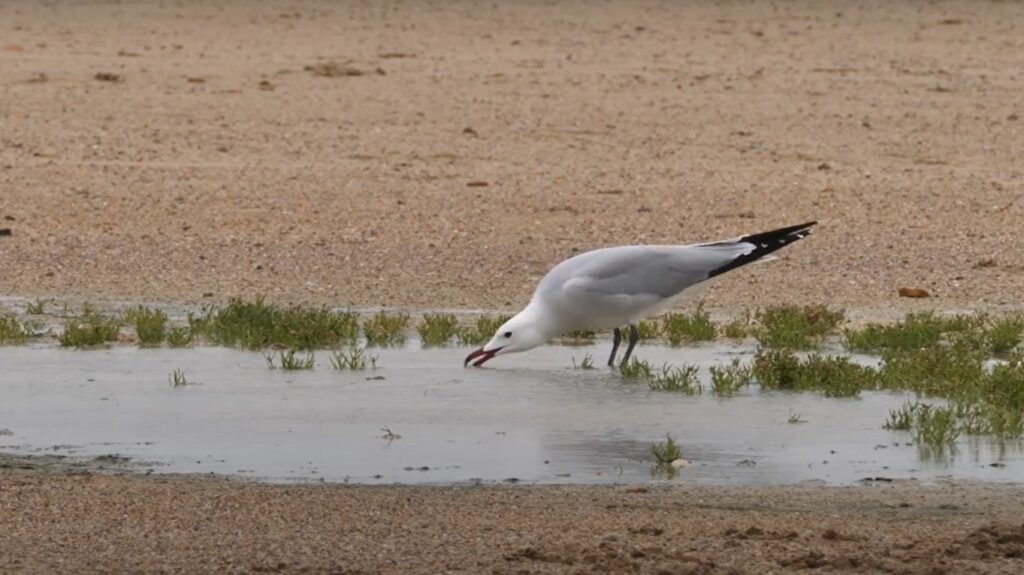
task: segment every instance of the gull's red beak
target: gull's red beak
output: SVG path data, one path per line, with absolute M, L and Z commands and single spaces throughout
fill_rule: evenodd
M 465 360 L 464 367 L 468 366 L 471 361 L 476 360 L 473 364 L 474 367 L 480 367 L 487 361 L 494 357 L 502 348 L 500 347 L 490 351 L 485 351 L 481 348 L 470 353 Z

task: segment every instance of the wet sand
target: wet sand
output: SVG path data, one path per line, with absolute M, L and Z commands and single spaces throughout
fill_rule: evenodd
M 552 264 L 577 251 L 608 244 L 699 241 L 818 218 L 819 233 L 782 253 L 781 261 L 726 275 L 704 294 L 711 307 L 738 309 L 773 303 L 819 302 L 854 308 L 1017 308 L 1024 283 L 1020 157 L 1024 157 L 1024 13 L 1012 2 L 891 3 L 859 6 L 845 2 L 743 3 L 365 3 L 13 3 L 0 4 L 0 229 L 0 295 L 198 303 L 240 295 L 337 305 L 509 309 L 526 302 L 536 281 Z M 1023 540 L 1020 488 L 962 484 L 929 489 L 907 484 L 865 488 L 671 488 L 629 494 L 625 488 L 421 488 L 273 487 L 199 478 L 81 477 L 30 469 L 0 473 L 0 572 L 226 571 L 411 572 L 765 572 L 791 569 L 919 573 L 1020 572 Z M 921 303 L 896 297 L 898 287 L 921 287 L 936 296 Z
M 1024 561 L 1024 489 L 991 485 L 953 485 L 879 484 L 855 488 L 707 488 L 682 485 L 662 488 L 598 487 L 274 487 L 226 480 L 182 477 L 49 476 L 27 471 L 0 472 L 0 572 L 99 572 L 464 573 L 762 573 L 795 571 L 885 573 L 1019 573 Z

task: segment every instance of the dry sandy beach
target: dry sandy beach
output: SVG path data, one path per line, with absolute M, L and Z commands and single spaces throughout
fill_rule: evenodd
M 726 237 L 817 219 L 816 235 L 781 253 L 780 261 L 727 274 L 704 294 L 709 306 L 730 311 L 774 303 L 815 302 L 856 309 L 1019 309 L 1024 288 L 1024 9 L 1016 2 L 428 2 L 35 2 L 11 0 L 0 4 L 0 230 L 0 295 L 100 301 L 215 302 L 235 295 L 334 305 L 509 309 L 522 305 L 547 268 L 576 251 L 622 243 L 679 243 Z M 0 475 L 0 572 L 497 572 L 769 573 L 793 570 L 904 573 L 1018 573 L 1024 570 L 1024 491 L 1020 486 L 892 484 L 839 489 L 814 486 L 748 488 L 668 487 L 635 494 L 626 487 L 380 488 L 267 486 L 195 477 L 78 476 L 4 458 Z M 934 297 L 913 301 L 896 297 L 899 287 L 925 288 Z
M 194 302 L 240 295 L 341 305 L 502 309 L 522 304 L 547 268 L 575 251 L 609 244 L 711 240 L 816 219 L 822 222 L 815 238 L 785 251 L 782 261 L 724 278 L 706 294 L 712 307 L 741 308 L 800 299 L 859 308 L 909 306 L 895 295 L 899 287 L 921 287 L 937 296 L 925 304 L 940 308 L 1018 306 L 1024 280 L 1022 239 L 1024 130 L 1024 13 L 1015 2 L 869 3 L 827 2 L 578 2 L 219 2 L 133 3 L 12 1 L 0 4 L 0 225 L 13 233 L 0 239 L 0 294 Z

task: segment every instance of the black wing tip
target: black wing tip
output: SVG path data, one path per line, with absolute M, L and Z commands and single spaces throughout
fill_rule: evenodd
M 775 230 L 742 236 L 737 243 L 747 243 L 754 246 L 753 250 L 732 260 L 726 264 L 710 272 L 708 277 L 712 277 L 757 260 L 809 235 L 812 227 L 819 222 L 811 221 L 803 224 L 781 228 Z

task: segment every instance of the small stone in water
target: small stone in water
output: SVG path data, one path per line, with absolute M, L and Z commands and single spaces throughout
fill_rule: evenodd
M 670 465 L 675 469 L 686 468 L 690 463 L 686 460 L 681 458 L 672 461 Z

